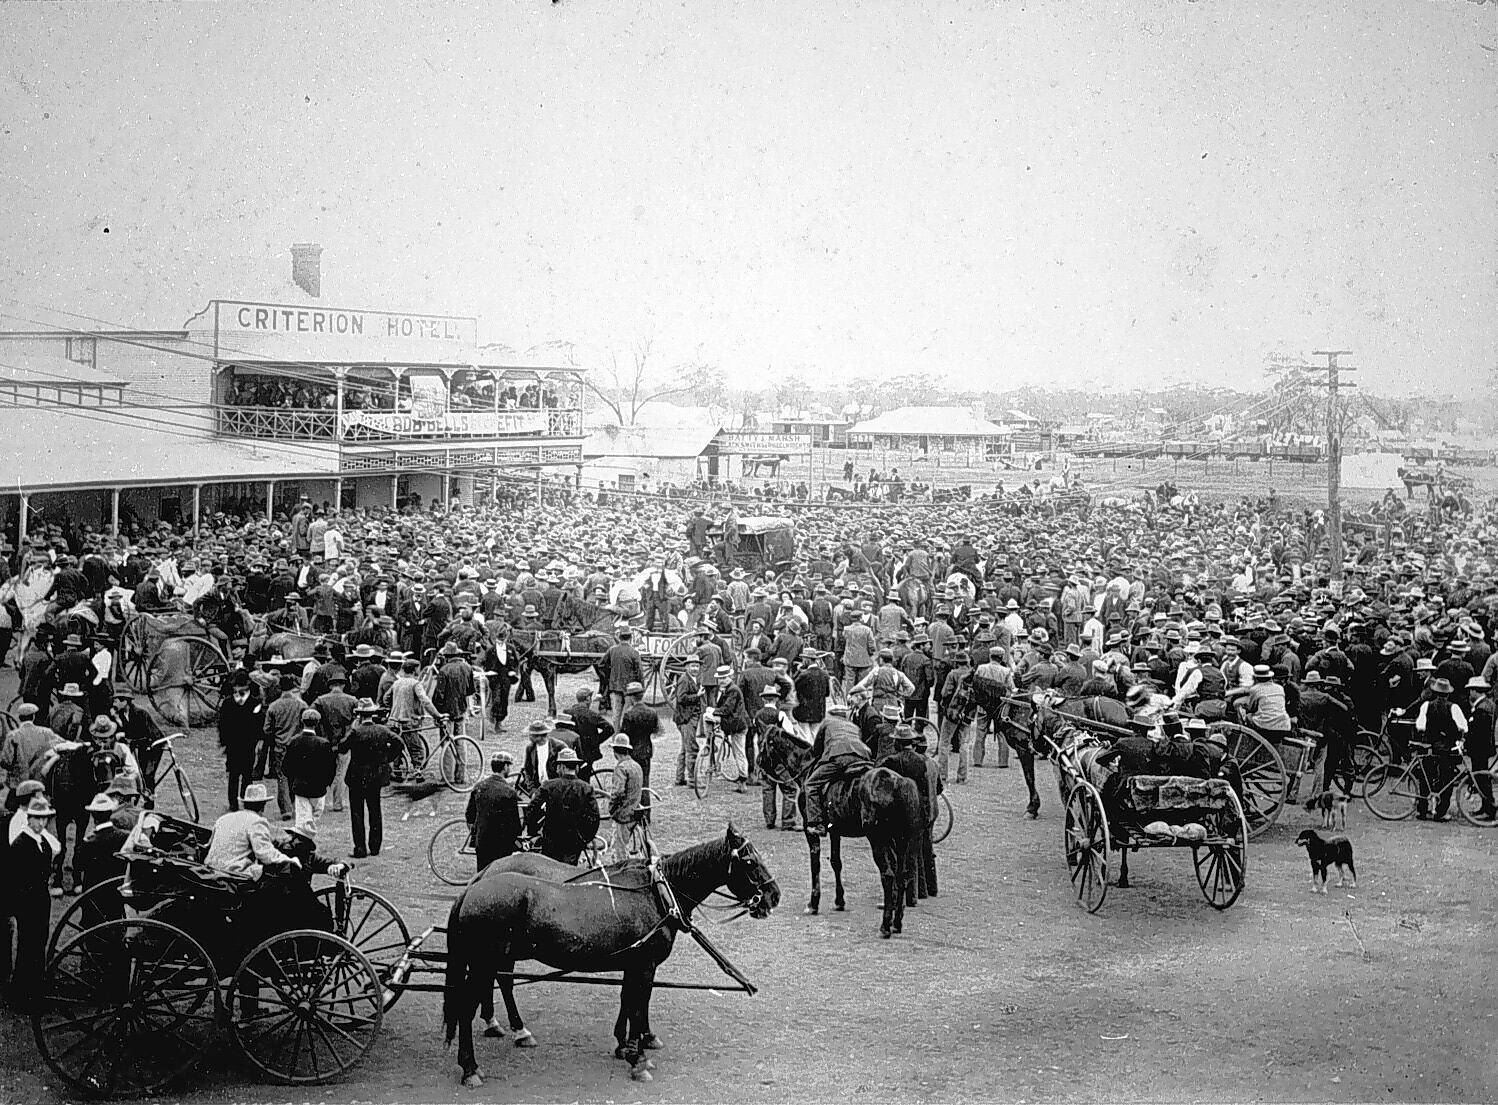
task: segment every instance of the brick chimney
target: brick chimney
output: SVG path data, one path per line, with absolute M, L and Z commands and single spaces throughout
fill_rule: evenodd
M 320 255 L 323 249 L 318 245 L 311 243 L 296 243 L 291 246 L 292 262 L 292 278 L 294 283 L 311 297 L 320 299 Z

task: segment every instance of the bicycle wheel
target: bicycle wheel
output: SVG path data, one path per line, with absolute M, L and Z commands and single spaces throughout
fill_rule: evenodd
M 1380 763 L 1392 760 L 1392 750 L 1387 736 L 1370 730 L 1359 730 L 1350 754 L 1355 775 L 1360 778 L 1366 775 L 1368 771 Z
M 704 799 L 709 791 L 716 763 L 713 753 L 714 742 L 709 738 L 700 739 L 693 767 L 693 791 L 698 800 Z
M 1418 761 L 1406 766 L 1384 763 L 1372 768 L 1364 778 L 1363 799 L 1369 810 L 1378 818 L 1391 821 L 1408 819 L 1415 813 L 1419 799 L 1419 783 L 1422 770 Z
M 408 730 L 400 734 L 399 750 L 391 766 L 392 782 L 409 781 L 417 777 L 429 758 L 430 750 L 424 737 L 416 730 Z
M 613 767 L 601 767 L 593 770 L 589 780 L 601 817 L 607 817 L 613 782 Z
M 460 736 L 440 744 L 438 769 L 443 783 L 450 789 L 459 793 L 471 791 L 483 774 L 483 755 L 479 744 L 470 737 Z
M 173 770 L 177 789 L 183 807 L 186 812 L 186 819 L 194 823 L 200 823 L 200 810 L 198 800 L 186 773 L 179 766 L 175 766 Z
M 953 828 L 954 818 L 952 807 L 946 795 L 941 793 L 937 799 L 931 830 L 933 844 L 938 844 L 945 840 Z
M 1482 811 L 1485 802 L 1491 805 L 1498 776 L 1492 771 L 1464 771 L 1455 783 L 1457 808 L 1463 818 L 1469 823 L 1478 827 L 1493 827 L 1498 824 L 1498 817 L 1484 816 Z
M 449 885 L 458 886 L 466 885 L 475 872 L 475 853 L 471 843 L 471 832 L 465 818 L 454 818 L 438 826 L 431 836 L 427 851 L 428 864 L 433 874 L 441 881 Z

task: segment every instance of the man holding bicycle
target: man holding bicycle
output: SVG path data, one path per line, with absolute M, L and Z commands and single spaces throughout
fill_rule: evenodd
M 114 690 L 108 715 L 117 728 L 120 740 L 127 745 L 140 768 L 142 785 L 150 798 L 154 795 L 157 768 L 162 752 L 155 744 L 162 736 L 160 729 L 148 714 L 136 708 L 133 693 L 128 687 L 120 686 Z
M 1430 682 L 1428 689 L 1430 697 L 1421 703 L 1415 721 L 1415 732 L 1432 746 L 1431 768 L 1419 773 L 1420 797 L 1417 819 L 1424 820 L 1448 821 L 1452 786 L 1459 758 L 1455 745 L 1469 733 L 1467 720 L 1460 706 L 1451 700 L 1453 688 L 1449 680 L 1438 676 Z M 1432 787 L 1435 792 L 1432 810 Z

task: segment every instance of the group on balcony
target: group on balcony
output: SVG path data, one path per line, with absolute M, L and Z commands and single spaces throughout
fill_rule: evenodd
M 491 375 L 466 372 L 455 373 L 450 385 L 450 409 L 459 411 L 538 410 L 572 406 L 560 387 L 549 382 L 495 381 Z M 236 372 L 229 384 L 226 401 L 229 406 L 334 411 L 337 406 L 337 388 L 334 383 L 265 375 L 241 375 Z M 372 384 L 350 380 L 344 386 L 343 405 L 345 410 L 411 411 L 412 405 L 410 376 L 397 381 Z

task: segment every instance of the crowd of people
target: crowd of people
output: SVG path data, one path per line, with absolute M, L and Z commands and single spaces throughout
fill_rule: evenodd
M 1171 715 L 1236 716 L 1275 742 L 1300 729 L 1318 740 L 1323 763 L 1307 797 L 1350 784 L 1346 764 L 1356 734 L 1402 718 L 1404 738 L 1433 745 L 1442 774 L 1456 770 L 1460 747 L 1477 770 L 1493 758 L 1498 512 L 1491 501 L 1453 525 L 1410 515 L 1390 532 L 1349 531 L 1340 581 L 1332 582 L 1321 515 L 1249 498 L 1174 507 L 1154 496 L 1120 503 L 1062 496 L 1043 511 L 1022 497 L 939 507 L 798 505 L 790 512 L 799 544 L 790 566 L 747 563 L 736 539 L 738 505 L 726 498 L 635 497 L 445 511 L 296 509 L 274 518 L 214 514 L 193 533 L 163 524 L 130 538 L 48 528 L 4 556 L 7 572 L 0 660 L 15 646 L 25 718 L 0 751 L 12 811 L 58 746 L 98 739 L 135 755 L 123 774 L 140 773 L 153 735 L 145 724 L 110 714 L 130 706 L 99 659 L 130 612 L 184 606 L 217 630 L 236 667 L 219 716 L 227 806 L 274 777 L 283 821 L 314 836 L 325 803 L 352 810 L 354 856 L 380 852 L 379 798 L 401 730 L 435 718 L 456 730 L 482 699 L 501 729 L 511 702 L 536 698 L 525 643 L 579 602 L 607 610 L 615 637 L 572 707 L 527 729 L 523 788 L 545 797 L 552 855 L 574 859 L 591 833 L 576 786 L 603 760 L 613 760 L 615 844 L 648 812 L 654 739 L 667 718 L 683 737 L 671 782 L 690 785 L 703 735 L 720 731 L 733 749 L 726 772 L 740 787 L 761 784 L 766 827 L 797 828 L 795 808 L 760 766 L 772 729 L 818 747 L 822 762 L 889 758 L 917 730 L 937 733 L 930 790 L 1017 753 L 1029 777 L 1034 753 L 1010 709 L 1015 698 L 1042 689 L 1109 702 L 1106 715 L 1158 729 Z M 643 703 L 641 633 L 688 630 L 702 634 L 674 677 L 666 718 Z M 254 618 L 269 632 L 312 633 L 324 639 L 312 660 L 268 672 L 251 652 Z M 809 781 L 807 830 L 821 830 L 821 785 L 836 773 L 819 767 Z M 1439 773 L 1419 815 L 1444 820 L 1450 793 Z M 474 817 L 486 820 L 513 799 L 476 790 Z
M 230 405 L 295 410 L 335 410 L 339 390 L 333 381 L 320 382 L 299 377 L 237 374 L 230 380 L 224 400 Z M 452 410 L 503 410 L 548 409 L 565 405 L 566 396 L 558 386 L 536 382 L 505 381 L 499 387 L 490 375 L 461 372 L 450 383 L 449 401 Z M 355 380 L 347 381 L 342 392 L 345 410 L 411 411 L 413 401 L 410 380 L 392 381 L 376 384 Z

